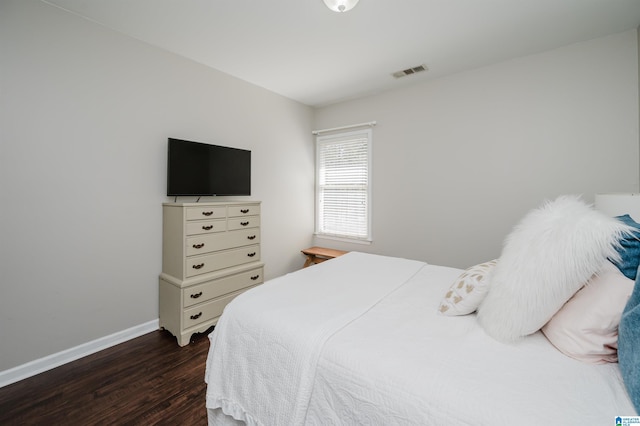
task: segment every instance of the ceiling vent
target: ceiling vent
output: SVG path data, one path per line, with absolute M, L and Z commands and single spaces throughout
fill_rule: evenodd
M 418 66 L 410 68 L 395 72 L 392 74 L 395 79 L 411 75 L 416 73 L 423 72 L 428 70 L 428 67 L 423 64 Z

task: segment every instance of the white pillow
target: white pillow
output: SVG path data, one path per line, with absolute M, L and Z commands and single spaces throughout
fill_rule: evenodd
M 478 308 L 478 321 L 489 335 L 500 341 L 513 341 L 537 331 L 596 273 L 603 267 L 607 259 L 619 260 L 617 249 L 621 237 L 630 233 L 634 230 L 620 221 L 593 209 L 576 196 L 562 196 L 528 213 L 507 237 L 501 256 L 492 274 L 489 292 Z
M 438 310 L 441 314 L 449 316 L 464 315 L 469 314 L 475 311 L 487 293 L 489 281 L 488 277 L 492 269 L 495 267 L 497 260 L 487 262 L 472 266 L 459 275 L 448 290 L 440 304 Z
M 618 328 L 623 310 L 634 288 L 635 282 L 627 277 L 613 264 L 608 261 L 599 274 L 595 276 L 564 305 L 542 329 L 548 340 L 559 350 L 566 355 L 583 362 L 598 364 L 617 361 Z

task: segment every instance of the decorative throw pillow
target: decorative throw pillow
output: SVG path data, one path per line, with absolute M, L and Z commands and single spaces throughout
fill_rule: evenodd
M 467 269 L 456 279 L 447 292 L 440 304 L 438 310 L 441 314 L 449 316 L 464 315 L 474 312 L 486 295 L 489 281 L 488 276 L 496 264 L 497 260 L 488 261 L 471 267 Z
M 596 275 L 565 304 L 541 330 L 551 343 L 564 354 L 575 359 L 588 363 L 598 364 L 618 361 L 617 349 L 618 339 L 618 328 L 622 313 L 634 287 L 634 281 L 624 276 L 615 265 L 607 262 L 600 273 Z
M 618 250 L 621 258 L 620 262 L 614 262 L 623 274 L 628 278 L 632 280 L 636 280 L 636 273 L 640 264 L 640 224 L 636 223 L 628 214 L 621 216 L 617 216 L 616 218 L 626 224 L 634 228 L 634 232 L 630 235 L 626 236 L 620 242 L 621 247 Z
M 619 261 L 620 257 L 616 250 L 619 246 L 620 238 L 631 233 L 633 229 L 620 221 L 595 210 L 575 196 L 562 196 L 528 213 L 507 237 L 501 256 L 491 276 L 491 287 L 478 309 L 478 321 L 489 335 L 500 341 L 513 341 L 537 331 L 596 273 L 601 269 L 607 260 Z
M 637 412 L 640 413 L 640 351 L 637 349 L 640 348 L 640 280 L 637 279 L 633 292 L 623 312 L 619 328 L 618 349 L 619 365 L 622 376 L 624 382 L 631 400 Z

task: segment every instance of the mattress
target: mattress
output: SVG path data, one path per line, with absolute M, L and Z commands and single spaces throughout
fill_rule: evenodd
M 504 344 L 491 339 L 477 324 L 475 315 L 448 317 L 437 314 L 437 307 L 446 290 L 462 270 L 403 259 L 352 252 L 341 257 L 271 281 L 237 298 L 230 304 L 210 337 L 211 346 L 207 362 L 207 406 L 210 424 L 295 425 L 433 425 L 452 424 L 467 425 L 614 424 L 615 416 L 636 415 L 626 393 L 617 364 L 591 365 L 568 358 L 553 347 L 540 332 L 514 344 Z

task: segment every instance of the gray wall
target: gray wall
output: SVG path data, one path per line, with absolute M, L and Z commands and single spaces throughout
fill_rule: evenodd
M 504 237 L 526 211 L 559 194 L 580 194 L 590 203 L 597 192 L 638 191 L 638 43 L 635 30 L 615 35 L 501 63 L 378 95 L 316 110 L 315 127 L 319 129 L 372 121 L 378 123 L 373 132 L 373 243 L 369 246 L 346 244 L 316 238 L 317 244 L 329 244 L 341 248 L 401 256 L 462 268 L 499 256 Z
M 161 203 L 166 201 L 166 140 L 171 136 L 253 150 L 253 199 L 262 200 L 262 239 L 266 278 L 281 275 L 300 267 L 304 260 L 298 250 L 311 244 L 313 225 L 313 177 L 312 110 L 296 102 L 124 36 L 35 0 L 0 1 L 0 195 L 2 204 L 0 226 L 0 342 L 0 367 L 1 371 L 158 318 L 158 277 L 161 267 Z

